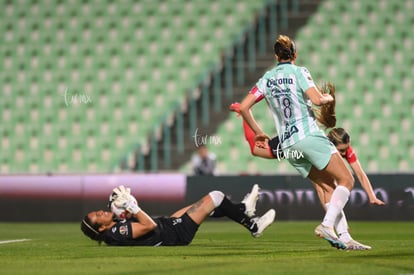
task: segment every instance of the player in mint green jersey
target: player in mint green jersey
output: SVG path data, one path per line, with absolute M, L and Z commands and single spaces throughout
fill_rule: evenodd
M 311 108 L 312 104 L 316 105 L 335 104 L 334 98 L 330 95 L 320 93 L 313 80 L 310 73 L 306 68 L 297 66 L 295 64 L 297 54 L 294 42 L 288 36 L 280 35 L 274 45 L 274 53 L 278 63 L 274 68 L 264 74 L 253 89 L 240 104 L 240 114 L 255 134 L 255 139 L 258 145 L 263 144 L 270 139 L 263 131 L 253 118 L 250 109 L 256 102 L 265 99 L 272 113 L 283 152 L 299 152 L 294 155 L 302 157 L 287 157 L 288 161 L 303 177 L 307 177 L 313 182 L 322 186 L 329 179 L 333 178 L 338 184 L 333 193 L 323 221 L 315 230 L 316 235 L 327 240 L 331 245 L 344 250 L 347 246 L 339 239 L 334 230 L 334 224 L 347 202 L 354 183 L 353 178 L 335 147 L 328 139 L 316 123 L 315 116 Z

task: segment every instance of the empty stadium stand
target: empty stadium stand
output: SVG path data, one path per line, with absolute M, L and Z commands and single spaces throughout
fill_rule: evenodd
M 0 63 L 1 173 L 45 173 L 108 172 L 160 170 L 170 167 L 182 172 L 191 173 L 189 152 L 194 146 L 189 140 L 197 127 L 207 135 L 220 137 L 221 143 L 210 147 L 218 157 L 218 169 L 221 174 L 257 174 L 296 173 L 286 161 L 272 161 L 253 158 L 244 139 L 241 119 L 232 114 L 224 116 L 212 111 L 227 108 L 213 95 L 217 93 L 228 100 L 239 101 L 255 82 L 258 71 L 255 63 L 263 63 L 263 56 L 255 56 L 264 48 L 267 52 L 273 46 L 262 42 L 274 40 L 266 32 L 284 31 L 289 20 L 297 20 L 294 14 L 314 0 L 244 1 L 223 0 L 205 1 L 171 0 L 167 1 L 139 0 L 102 1 L 98 0 L 70 1 L 35 0 L 17 1 L 5 0 L 0 5 Z M 357 1 L 325 0 L 295 36 L 299 53 L 298 64 L 308 67 L 316 80 L 331 80 L 337 86 L 337 125 L 348 130 L 363 167 L 369 172 L 405 172 L 414 170 L 413 119 L 414 112 L 413 75 L 414 61 L 413 48 L 414 2 L 410 0 L 393 1 L 379 0 Z M 276 135 L 272 120 L 263 102 L 253 110 L 258 121 L 270 135 Z M 234 91 L 232 85 L 238 82 L 238 90 Z M 280 12 L 289 6 L 289 12 Z
M 133 152 L 138 144 L 148 147 L 148 137 L 183 101 L 212 68 L 218 66 L 223 50 L 230 47 L 235 37 L 251 22 L 256 11 L 264 5 L 265 1 L 201 1 L 197 2 L 180 0 L 162 1 L 143 0 L 139 1 L 62 1 L 35 0 L 31 1 L 3 1 L 0 10 L 0 24 L 2 29 L 1 50 L 1 76 L 2 154 L 0 171 L 4 173 L 85 172 L 111 172 L 128 152 Z

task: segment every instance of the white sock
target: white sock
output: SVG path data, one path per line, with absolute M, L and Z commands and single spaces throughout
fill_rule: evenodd
M 224 198 L 224 196 L 225 196 L 223 192 L 219 191 L 211 191 L 209 194 L 209 195 L 211 198 L 215 207 L 221 206 L 220 205 L 222 202 Z
M 350 192 L 346 187 L 342 186 L 337 186 L 334 191 L 333 193 L 329 204 L 324 218 L 322 224 L 323 225 L 328 227 L 333 228 L 335 224 L 335 222 L 339 215 L 342 211 L 349 198 Z
M 344 242 L 348 242 L 352 240 L 352 238 L 350 234 L 349 233 L 349 229 L 345 214 L 344 215 L 344 211 L 342 211 L 338 216 L 338 217 L 335 224 L 335 228 L 338 236 L 340 240 Z
M 344 215 L 344 211 L 342 211 L 338 216 L 335 222 L 334 227 L 337 234 L 340 240 L 344 242 L 348 242 L 352 240 L 352 238 L 349 232 L 349 229 L 345 214 Z M 326 203 L 325 206 L 326 209 L 328 209 L 329 205 L 329 203 Z

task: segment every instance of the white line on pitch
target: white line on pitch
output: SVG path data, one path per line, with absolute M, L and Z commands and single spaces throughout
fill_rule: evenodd
M 0 241 L 0 245 L 3 244 L 13 243 L 20 242 L 28 241 L 31 239 L 16 239 L 14 240 L 8 240 Z

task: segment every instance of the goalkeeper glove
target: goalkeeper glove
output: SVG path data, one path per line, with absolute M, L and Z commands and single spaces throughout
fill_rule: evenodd
M 125 210 L 132 214 L 136 214 L 141 210 L 136 200 L 132 195 L 128 194 L 129 195 L 124 194 L 120 197 L 118 197 L 114 202 L 113 200 L 113 205 L 118 208 L 124 209 Z
M 126 188 L 122 185 L 118 186 L 119 187 L 114 188 L 110 196 L 109 197 L 108 208 L 112 209 L 112 203 L 118 198 L 125 196 L 130 195 L 131 190 L 129 189 L 131 188 Z

